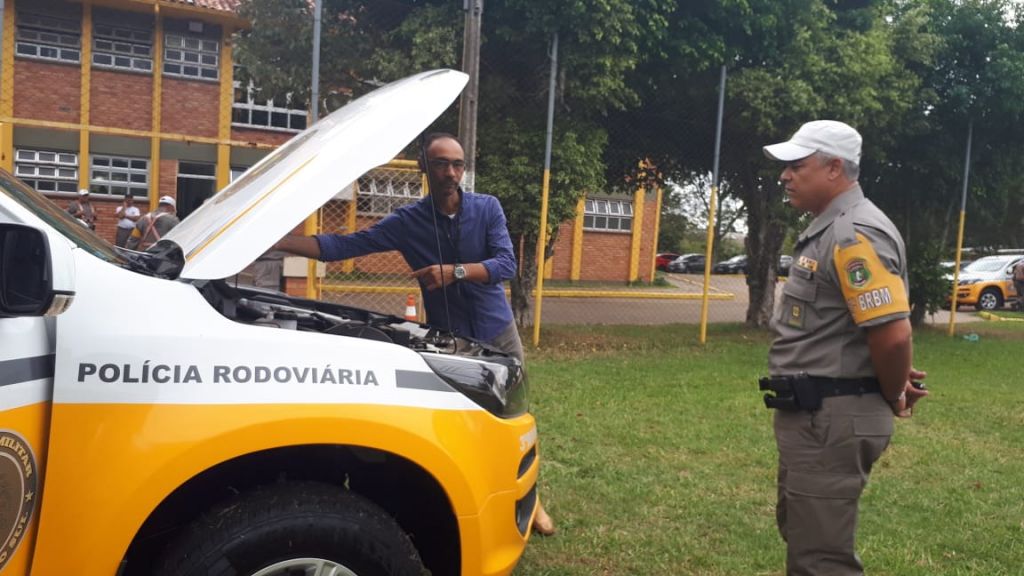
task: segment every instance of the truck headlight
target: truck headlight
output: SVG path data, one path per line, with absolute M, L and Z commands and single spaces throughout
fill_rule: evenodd
M 979 282 L 981 280 L 975 279 L 968 279 L 966 280 L 960 280 L 959 283 L 960 286 L 966 286 L 975 284 Z
M 524 414 L 528 408 L 527 379 L 521 363 L 516 358 L 506 357 L 491 357 L 486 360 L 457 356 L 428 353 L 421 353 L 428 365 L 438 376 L 479 405 L 495 415 L 504 418 L 510 418 Z

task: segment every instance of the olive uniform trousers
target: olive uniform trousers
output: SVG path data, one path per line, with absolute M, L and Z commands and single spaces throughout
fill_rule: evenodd
M 779 531 L 787 544 L 787 576 L 842 576 L 863 574 L 863 567 L 854 547 L 859 499 L 874 463 L 888 446 L 894 427 L 894 416 L 890 407 L 879 393 L 825 398 L 821 409 L 812 413 L 805 411 L 776 411 L 774 425 L 779 454 L 777 519 Z

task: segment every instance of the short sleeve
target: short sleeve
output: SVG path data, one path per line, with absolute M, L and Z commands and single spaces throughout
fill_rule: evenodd
M 856 231 L 856 242 L 846 246 L 834 246 L 834 267 L 844 299 L 856 325 L 864 327 L 882 324 L 909 316 L 908 295 L 902 272 L 902 264 L 896 242 L 880 231 L 870 228 L 863 228 Z

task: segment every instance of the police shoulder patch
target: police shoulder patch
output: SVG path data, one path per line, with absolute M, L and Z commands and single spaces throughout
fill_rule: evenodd
M 856 325 L 889 315 L 910 312 L 905 286 L 901 276 L 892 273 L 881 261 L 868 239 L 861 234 L 856 233 L 856 242 L 842 247 L 836 246 L 834 250 L 834 260 L 844 298 Z

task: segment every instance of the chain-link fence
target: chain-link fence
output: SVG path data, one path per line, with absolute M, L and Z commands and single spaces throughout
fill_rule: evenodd
M 418 283 L 410 275 L 410 269 L 398 252 L 390 251 L 327 264 L 318 282 L 321 300 L 402 316 L 406 315 L 409 298 L 413 299 L 418 318 L 423 319 Z M 422 175 L 414 162 L 395 160 L 388 164 L 371 170 L 321 208 L 318 214 L 319 233 L 353 233 L 372 226 L 399 207 L 418 201 L 422 197 L 424 190 Z

